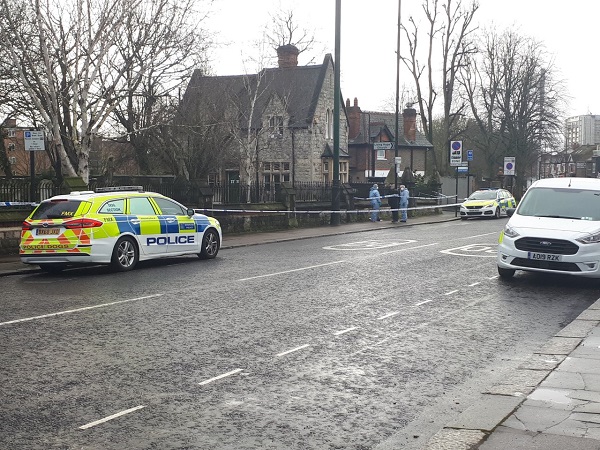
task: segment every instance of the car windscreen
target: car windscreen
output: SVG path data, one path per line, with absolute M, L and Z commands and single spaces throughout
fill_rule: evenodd
M 548 188 L 530 188 L 522 199 L 516 212 L 520 215 L 527 216 L 565 218 L 583 220 L 600 221 L 600 191 L 576 189 Z
M 42 202 L 34 212 L 31 218 L 33 220 L 56 219 L 67 219 L 75 217 L 82 201 L 78 200 L 58 200 L 56 201 L 50 201 Z
M 468 200 L 495 200 L 496 198 L 496 191 L 477 191 L 473 193 L 468 197 Z

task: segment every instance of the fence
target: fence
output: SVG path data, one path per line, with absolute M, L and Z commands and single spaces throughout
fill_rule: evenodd
M 114 176 L 110 183 L 103 178 L 91 179 L 87 189 L 94 190 L 99 187 L 126 185 L 142 186 L 146 190 L 163 194 L 189 206 L 198 206 L 203 203 L 202 197 L 207 197 L 212 200 L 213 204 L 221 205 L 234 204 L 248 204 L 283 203 L 287 195 L 293 191 L 296 204 L 317 203 L 327 203 L 332 201 L 332 185 L 328 183 L 316 182 L 296 182 L 293 186 L 289 183 L 258 183 L 242 184 L 238 183 L 224 184 L 213 184 L 209 186 L 197 187 L 186 181 L 182 181 L 171 176 L 138 176 L 134 177 Z M 0 202 L 38 202 L 65 191 L 51 180 L 39 180 L 35 186 L 33 199 L 30 194 L 31 179 L 27 178 L 0 178 Z M 343 193 L 360 198 L 367 197 L 372 183 L 351 183 L 341 185 Z M 435 198 L 439 196 L 437 191 L 422 185 L 416 185 L 411 191 L 411 196 Z M 381 192 L 384 196 L 386 192 L 382 186 Z

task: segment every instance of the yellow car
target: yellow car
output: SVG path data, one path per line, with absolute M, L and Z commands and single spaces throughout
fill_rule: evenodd
M 55 196 L 40 203 L 27 219 L 23 222 L 20 246 L 20 260 L 26 264 L 36 264 L 48 272 L 58 272 L 72 264 L 109 264 L 114 270 L 125 271 L 133 269 L 139 261 L 165 257 L 194 254 L 204 259 L 215 259 L 222 243 L 222 233 L 220 223 L 214 218 L 196 212 L 161 194 L 146 192 L 138 186 L 97 189 L 93 191 L 79 191 L 64 195 Z
M 516 208 L 516 201 L 510 192 L 504 189 L 481 189 L 472 193 L 460 206 L 460 216 L 464 221 L 470 217 L 491 217 L 500 218 L 501 214 L 506 214 L 506 208 Z

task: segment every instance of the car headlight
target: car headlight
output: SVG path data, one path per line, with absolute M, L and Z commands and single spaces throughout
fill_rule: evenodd
M 589 244 L 600 243 L 600 231 L 596 231 L 598 232 L 593 233 L 581 238 L 575 240 L 583 244 Z
M 519 236 L 519 234 L 515 229 L 508 225 L 506 225 L 504 229 L 504 236 L 512 238 Z
M 491 202 L 493 203 L 486 204 L 484 207 L 484 208 L 488 208 L 493 207 L 495 206 L 495 202 Z

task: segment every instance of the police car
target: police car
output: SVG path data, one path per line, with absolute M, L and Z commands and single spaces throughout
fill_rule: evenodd
M 145 191 L 139 185 L 98 189 L 94 191 L 79 191 L 64 195 L 55 196 L 40 203 L 23 223 L 20 244 L 20 258 L 24 264 L 36 264 L 48 272 L 57 272 L 73 264 L 108 264 L 116 271 L 131 271 L 139 261 L 165 257 L 196 254 L 203 259 L 211 259 L 216 257 L 222 242 L 221 224 L 214 218 L 196 212 L 161 194 Z
M 481 189 L 472 193 L 460 206 L 460 216 L 464 221 L 470 217 L 491 217 L 500 218 L 501 214 L 506 214 L 506 208 L 516 208 L 516 201 L 510 192 L 504 189 Z

